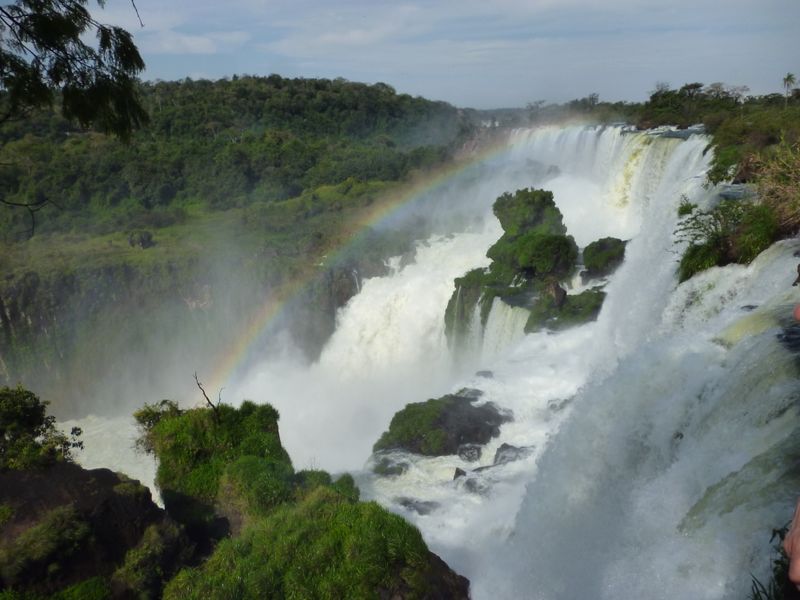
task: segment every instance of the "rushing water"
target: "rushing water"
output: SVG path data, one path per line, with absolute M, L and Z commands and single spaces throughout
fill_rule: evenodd
M 281 412 L 281 434 L 296 466 L 356 471 L 363 493 L 414 521 L 434 551 L 471 580 L 475 598 L 744 598 L 752 572 L 763 578 L 768 571 L 770 530 L 788 520 L 799 485 L 798 360 L 783 335 L 790 324 L 796 241 L 777 243 L 750 265 L 715 268 L 679 286 L 675 278 L 677 207 L 683 197 L 704 207 L 715 200 L 715 191 L 702 186 L 709 158 L 702 135 L 682 140 L 616 128 L 568 127 L 518 131 L 479 182 L 455 182 L 456 195 L 477 217 L 471 230 L 436 236 L 418 246 L 414 260 L 403 266 L 395 260 L 390 276 L 365 280 L 359 293 L 340 311 L 336 330 L 317 364 L 305 367 L 290 357 L 259 366 L 226 395 L 272 402 Z M 485 328 L 473 325 L 472 351 L 460 364 L 451 360 L 443 335 L 443 314 L 457 275 L 488 263 L 484 252 L 501 234 L 489 208 L 497 194 L 530 185 L 553 190 L 568 229 L 580 246 L 607 235 L 628 239 L 625 262 L 608 281 L 606 302 L 597 322 L 555 334 L 522 334 L 526 313 L 495 301 Z M 412 466 L 402 477 L 379 478 L 363 467 L 373 444 L 399 407 L 466 386 L 483 390 L 483 398 L 515 413 L 474 464 L 455 457 L 426 458 L 403 456 Z M 490 466 L 501 443 L 527 448 L 525 457 L 502 465 Z M 94 455 L 90 461 L 131 469 L 117 450 L 116 459 Z M 471 472 L 453 481 L 456 466 Z M 84 425 L 95 438 L 104 429 Z

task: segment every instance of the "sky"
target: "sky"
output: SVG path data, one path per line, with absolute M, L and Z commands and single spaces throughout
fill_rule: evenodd
M 520 107 L 537 100 L 561 102 L 595 93 L 603 100 L 644 100 L 660 81 L 676 87 L 688 82 L 719 83 L 748 86 L 753 94 L 782 92 L 782 80 L 787 72 L 800 73 L 800 0 L 418 0 L 413 2 L 374 0 L 134 0 L 145 27 L 140 25 L 130 0 L 108 0 L 105 9 L 95 13 L 99 21 L 120 25 L 131 31 L 147 65 L 144 80 L 217 79 L 237 74 L 337 78 L 369 83 L 384 82 L 401 92 L 449 102 L 457 106 L 480 108 Z

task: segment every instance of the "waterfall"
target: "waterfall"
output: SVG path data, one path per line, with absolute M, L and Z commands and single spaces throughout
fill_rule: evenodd
M 751 572 L 764 579 L 769 569 L 769 530 L 786 522 L 799 489 L 798 364 L 791 314 L 796 241 L 779 242 L 750 265 L 714 268 L 678 286 L 675 274 L 679 252 L 674 235 L 682 196 L 703 207 L 715 201 L 715 190 L 704 188 L 708 139 L 697 134 L 682 140 L 620 127 L 570 126 L 515 130 L 507 150 L 489 159 L 477 180 L 474 172 L 452 182 L 438 211 L 452 210 L 474 225 L 446 230 L 417 245 L 412 262 L 395 260 L 390 275 L 362 280 L 360 290 L 337 315 L 337 328 L 316 365 L 303 365 L 288 355 L 259 365 L 225 395 L 271 402 L 281 411 L 281 435 L 296 467 L 354 471 L 365 499 L 374 499 L 417 524 L 431 548 L 471 581 L 474 598 L 632 598 L 725 598 L 745 596 Z M 557 333 L 523 334 L 525 312 L 494 300 L 484 326 L 474 314 L 467 360 L 454 364 L 443 337 L 443 316 L 456 277 L 489 263 L 484 253 L 502 232 L 490 209 L 498 194 L 524 187 L 551 188 L 568 230 L 580 247 L 607 235 L 629 240 L 624 263 L 609 279 L 605 303 L 597 321 Z M 410 469 L 399 477 L 377 477 L 364 467 L 373 444 L 400 407 L 467 386 L 483 390 L 483 398 L 515 414 L 474 464 L 454 456 L 431 458 L 404 456 Z M 526 449 L 521 459 L 493 466 L 494 453 L 503 443 Z M 117 461 L 106 456 L 106 466 L 126 470 L 128 461 L 117 447 Z M 408 499 L 427 503 L 422 515 Z M 455 467 L 470 471 L 454 482 Z

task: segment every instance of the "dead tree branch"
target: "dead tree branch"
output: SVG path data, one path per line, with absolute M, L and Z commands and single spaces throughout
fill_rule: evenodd
M 221 402 L 221 388 L 218 399 L 218 404 L 216 405 L 210 400 L 206 392 L 198 378 L 196 371 L 194 377 L 196 383 L 209 407 L 213 410 L 214 419 L 218 424 L 220 415 L 219 412 L 219 405 Z

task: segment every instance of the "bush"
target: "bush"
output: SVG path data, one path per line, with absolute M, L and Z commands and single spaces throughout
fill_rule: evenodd
M 525 326 L 525 333 L 531 333 L 546 328 L 554 331 L 576 326 L 596 319 L 601 309 L 606 294 L 600 288 L 594 288 L 575 295 L 567 295 L 563 303 L 559 308 L 550 297 L 540 297 L 531 309 L 530 314 Z
M 590 276 L 600 277 L 608 275 L 612 272 L 621 264 L 624 259 L 626 243 L 618 238 L 606 237 L 591 243 L 585 248 L 583 254 L 584 264 Z
M 56 461 L 72 461 L 72 449 L 84 447 L 78 438 L 81 434 L 80 428 L 73 428 L 69 437 L 55 428 L 55 417 L 45 413 L 49 403 L 41 401 L 37 395 L 19 386 L 18 388 L 0 387 L 0 470 L 11 469 L 18 470 L 45 466 Z
M 355 503 L 328 488 L 319 488 L 298 505 L 283 507 L 245 531 L 240 538 L 223 540 L 207 562 L 198 568 L 182 570 L 165 588 L 164 599 L 291 598 L 341 598 L 422 597 L 430 593 L 431 565 L 427 549 L 418 531 L 399 517 L 389 513 L 374 503 Z
M 70 506 L 56 508 L 46 513 L 38 523 L 22 533 L 9 545 L 0 549 L 0 574 L 7 585 L 12 585 L 21 580 L 45 582 L 47 578 L 63 569 L 63 562 L 84 549 L 90 535 L 90 529 L 87 523 L 81 519 L 76 510 Z
M 678 239 L 689 243 L 680 261 L 679 268 L 679 281 L 683 282 L 699 272 L 714 266 L 722 266 L 732 263 L 748 263 L 779 238 L 780 230 L 773 208 L 766 204 L 757 204 L 746 201 L 724 201 L 709 211 L 695 211 L 678 228 Z
M 113 573 L 112 581 L 116 590 L 124 590 L 127 596 L 135 596 L 141 598 L 158 598 L 164 584 L 174 573 L 178 565 L 186 563 L 190 549 L 180 529 L 173 523 L 166 521 L 161 523 L 150 525 L 144 532 L 138 544 L 127 552 L 123 564 Z
M 214 409 L 200 408 L 180 412 L 172 404 L 166 404 L 160 409 L 151 405 L 138 412 L 136 417 L 143 431 L 139 446 L 152 449 L 159 462 L 156 479 L 168 511 L 174 518 L 188 527 L 191 536 L 216 535 L 214 504 L 218 494 L 222 477 L 228 467 L 242 457 L 251 456 L 277 464 L 291 472 L 291 461 L 280 441 L 278 430 L 278 413 L 271 405 L 257 405 L 246 400 L 239 409 L 223 404 Z M 242 465 L 253 466 L 249 461 Z

